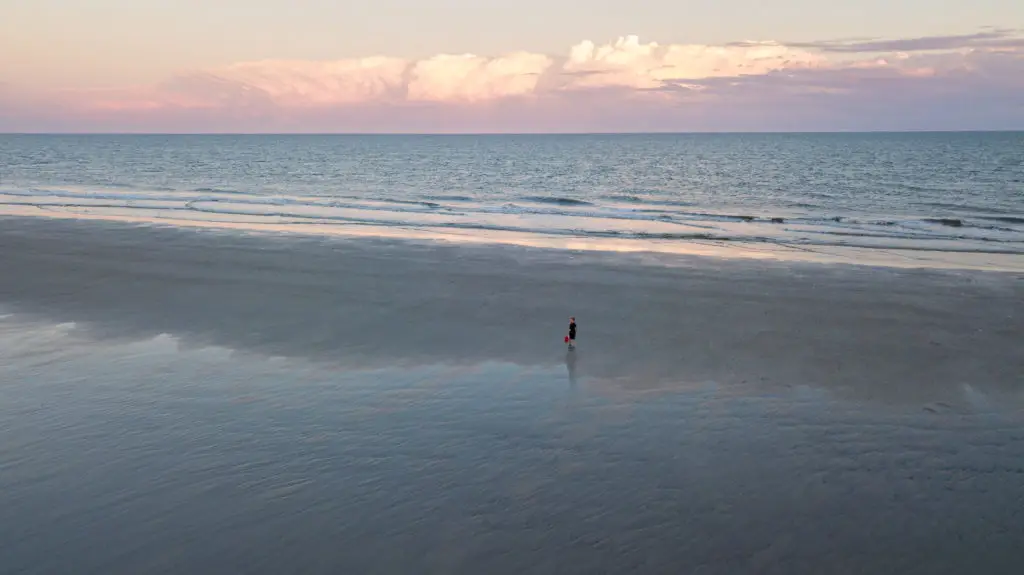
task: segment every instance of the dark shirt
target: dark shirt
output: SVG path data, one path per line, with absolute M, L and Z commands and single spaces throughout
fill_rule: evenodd
M 576 322 L 571 322 L 569 328 L 569 335 L 570 339 L 575 339 L 576 333 Z

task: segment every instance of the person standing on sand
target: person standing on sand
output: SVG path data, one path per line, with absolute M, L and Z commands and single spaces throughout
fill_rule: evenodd
M 576 332 L 577 328 L 575 318 L 571 316 L 570 320 L 568 338 L 568 347 L 571 349 L 575 347 Z

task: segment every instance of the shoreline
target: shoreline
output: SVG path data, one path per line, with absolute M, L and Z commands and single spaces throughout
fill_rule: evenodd
M 1024 255 L 996 251 L 954 250 L 887 247 L 874 248 L 828 245 L 801 246 L 780 242 L 736 242 L 694 239 L 683 240 L 594 238 L 494 230 L 447 230 L 364 224 L 325 224 L 294 222 L 279 223 L 221 220 L 201 220 L 165 217 L 142 218 L 125 215 L 79 213 L 43 212 L 42 207 L 7 205 L 0 208 L 0 221 L 24 219 L 113 223 L 148 228 L 221 230 L 258 236 L 287 236 L 331 239 L 376 239 L 457 245 L 496 246 L 512 246 L 573 252 L 624 253 L 819 264 L 841 264 L 887 268 L 965 270 L 988 272 L 1024 273 Z

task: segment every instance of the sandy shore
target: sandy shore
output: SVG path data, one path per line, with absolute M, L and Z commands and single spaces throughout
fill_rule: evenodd
M 905 401 L 956 400 L 965 385 L 1018 394 L 1024 367 L 1024 275 L 1007 273 L 933 271 L 638 254 L 610 254 L 502 246 L 459 246 L 386 240 L 257 236 L 208 230 L 134 227 L 120 224 L 13 218 L 0 221 L 0 303 L 59 322 L 76 322 L 105 336 L 131 339 L 168 333 L 191 345 L 213 344 L 265 355 L 298 357 L 350 367 L 502 361 L 525 365 L 570 364 L 575 376 L 637 389 L 709 381 L 721 384 L 820 387 L 854 397 Z M 581 338 L 575 355 L 567 356 L 562 340 L 569 315 L 578 317 Z
M 586 575 L 891 573 L 900 575 L 1019 574 L 1024 405 L 1024 281 L 1019 274 L 914 270 L 724 259 L 290 236 L 252 236 L 234 232 L 16 218 L 0 220 L 0 542 L 0 572 L 23 575 L 220 573 Z M 568 354 L 561 340 L 570 314 L 579 319 L 579 349 Z

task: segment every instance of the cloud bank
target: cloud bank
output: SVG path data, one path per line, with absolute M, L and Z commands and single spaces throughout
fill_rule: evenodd
M 973 34 L 889 40 L 870 39 L 805 43 L 737 42 L 721 46 L 661 44 L 626 35 L 605 45 L 583 40 L 560 57 L 523 51 L 494 56 L 443 54 L 419 60 L 382 56 L 330 61 L 267 60 L 238 63 L 220 68 L 185 72 L 155 85 L 110 90 L 28 94 L 0 81 L 0 131 L 202 132 L 524 132 L 990 129 L 1024 129 L 1024 38 L 1014 30 L 990 29 Z

